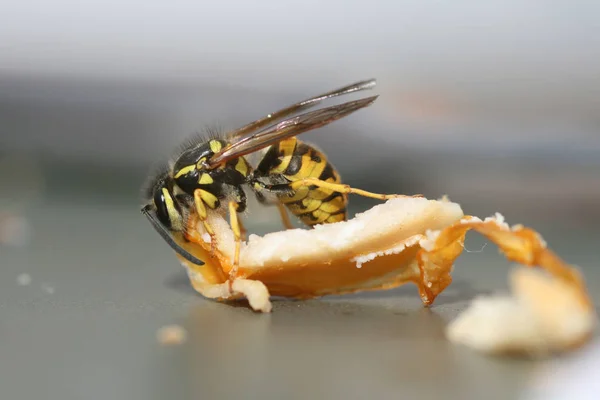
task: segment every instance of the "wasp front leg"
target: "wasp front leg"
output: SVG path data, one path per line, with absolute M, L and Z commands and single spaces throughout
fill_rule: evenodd
M 229 203 L 230 225 L 232 229 L 235 239 L 235 250 L 232 269 L 229 274 L 232 278 L 236 276 L 239 263 L 240 254 L 241 248 L 241 232 L 240 225 L 238 217 L 238 204 L 234 201 L 230 201 Z
M 247 202 L 246 194 L 242 188 L 238 186 L 234 187 L 235 193 L 235 205 L 237 213 L 242 213 L 246 210 Z M 237 218 L 237 223 L 239 227 L 241 240 L 245 240 L 247 232 L 241 220 L 242 219 Z M 230 213 L 231 211 L 231 202 L 230 204 Z
M 246 231 L 240 219 L 238 214 L 244 212 L 246 208 L 246 203 L 247 199 L 245 193 L 241 187 L 235 187 L 235 200 L 231 200 L 228 205 L 230 221 L 230 226 L 233 232 L 235 240 L 235 250 L 232 269 L 229 274 L 232 281 L 236 277 L 239 264 L 241 247 L 241 243 L 246 234 Z
M 210 255 L 213 257 L 217 246 L 217 241 L 216 236 L 212 227 L 208 222 L 207 218 L 208 216 L 207 210 L 207 206 L 213 209 L 217 208 L 219 204 L 218 198 L 212 194 L 206 191 L 201 189 L 197 189 L 194 193 L 194 202 L 198 217 L 202 223 L 207 233 L 210 235 L 211 245 Z

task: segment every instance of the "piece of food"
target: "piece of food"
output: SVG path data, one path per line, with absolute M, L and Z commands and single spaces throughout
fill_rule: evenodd
M 7 213 L 3 214 L 0 213 L 0 245 L 17 246 L 21 247 L 27 245 L 31 237 L 31 228 L 29 223 L 26 218 L 15 214 L 11 214 Z
M 543 356 L 577 347 L 589 339 L 596 321 L 594 310 L 581 301 L 579 290 L 549 275 L 543 271 L 527 269 L 521 267 L 512 271 L 510 276 L 512 296 L 493 296 L 476 298 L 467 310 L 449 325 L 447 329 L 448 338 L 455 343 L 460 343 L 486 353 L 498 354 L 502 353 L 523 354 L 534 356 Z
M 497 245 L 506 258 L 526 266 L 540 266 L 544 271 L 523 269 L 514 271 L 510 278 L 515 298 L 499 297 L 475 300 L 471 308 L 448 326 L 448 338 L 485 352 L 543 354 L 570 349 L 588 341 L 596 325 L 596 315 L 581 274 L 551 251 L 538 233 L 522 226 L 508 226 L 500 214 L 483 220 L 470 216 L 464 216 L 460 206 L 446 199 L 394 198 L 378 205 L 348 221 L 318 226 L 311 230 L 295 229 L 271 233 L 264 236 L 251 235 L 247 243 L 242 244 L 239 269 L 233 271 L 234 236 L 223 215 L 213 213 L 209 217 L 218 241 L 215 257 L 210 257 L 210 237 L 194 217 L 190 218 L 189 242 L 182 241 L 181 245 L 206 263 L 203 267 L 192 264 L 180 257 L 194 288 L 205 297 L 222 300 L 246 298 L 253 310 L 271 312 L 271 295 L 303 299 L 326 295 L 392 288 L 410 282 L 416 284 L 423 302 L 428 306 L 452 282 L 451 273 L 456 258 L 462 253 L 465 235 L 470 229 L 478 232 Z
M 23 273 L 17 276 L 17 283 L 21 286 L 26 286 L 30 285 L 32 281 L 32 277 L 28 274 L 27 273 Z
M 213 259 L 210 255 L 209 237 L 201 224 L 191 217 L 190 242 L 180 244 L 207 264 L 200 266 L 194 265 L 179 257 L 186 268 L 194 288 L 204 296 L 221 300 L 246 297 L 253 309 L 267 312 L 271 310 L 270 295 L 303 299 L 331 294 L 341 294 L 365 290 L 388 289 L 410 282 L 418 286 L 421 297 L 426 304 L 431 304 L 435 298 L 451 281 L 450 273 L 454 260 L 462 251 L 462 236 L 456 238 L 456 243 L 444 251 L 445 259 L 418 257 L 421 249 L 420 241 L 426 239 L 427 230 L 441 229 L 460 220 L 464 216 L 460 206 L 446 199 L 436 200 L 415 197 L 393 199 L 378 205 L 348 221 L 318 226 L 313 229 L 294 229 L 271 233 L 264 236 L 250 235 L 248 242 L 242 244 L 239 269 L 232 272 L 232 260 L 234 252 L 234 236 L 223 215 L 213 213 L 208 217 L 215 230 L 218 246 Z
M 520 268 L 512 271 L 511 278 L 513 297 L 503 296 L 476 298 L 470 307 L 448 326 L 447 335 L 452 342 L 464 344 L 478 350 L 494 354 L 505 353 L 533 355 L 545 355 L 572 349 L 588 341 L 591 337 L 597 322 L 595 310 L 587 292 L 583 278 L 578 270 L 568 265 L 549 249 L 539 234 L 531 229 L 518 225 L 509 228 L 501 214 L 483 220 L 475 217 L 465 217 L 458 223 L 439 231 L 431 232 L 429 242 L 421 242 L 429 256 L 442 255 L 447 247 L 453 246 L 455 238 L 472 229 L 481 234 L 497 245 L 506 258 L 525 266 L 540 266 L 540 270 Z
M 157 339 L 160 344 L 165 346 L 170 345 L 178 345 L 182 344 L 186 341 L 187 337 L 187 333 L 185 329 L 178 325 L 167 325 L 160 328 L 157 332 Z

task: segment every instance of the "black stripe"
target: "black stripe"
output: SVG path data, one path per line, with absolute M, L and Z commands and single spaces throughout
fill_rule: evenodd
M 317 151 L 314 149 L 312 149 L 312 151 L 310 155 L 312 161 L 316 163 L 321 163 L 322 159 L 319 155 Z
M 302 156 L 300 155 L 294 154 L 296 155 L 293 155 L 288 166 L 284 172 L 285 175 L 292 176 L 296 175 L 300 170 L 302 166 Z
M 302 157 L 306 154 L 312 151 L 311 147 L 303 143 L 296 142 L 296 146 L 292 154 L 292 157 L 289 164 L 284 172 L 285 175 L 293 176 L 297 174 L 300 170 L 303 162 Z M 312 154 L 311 157 L 312 160 Z
M 347 212 L 346 207 L 344 207 L 340 209 L 339 210 L 332 213 L 330 213 L 330 217 L 331 216 L 342 214 Z
M 324 168 L 319 177 L 319 179 L 325 181 L 330 178 L 335 178 L 334 171 L 332 165 L 329 163 L 328 162 L 325 168 Z
M 309 213 L 297 214 L 296 215 L 296 216 L 302 219 L 308 218 L 313 221 L 317 221 L 318 219 L 318 218 L 314 216 L 312 212 L 307 212 Z
M 308 153 L 308 152 L 312 150 L 312 148 L 304 143 L 298 143 L 298 141 L 295 150 L 294 148 L 293 154 L 295 155 L 299 155 L 301 156 Z
M 338 197 L 342 197 L 342 193 L 335 191 L 334 192 L 325 198 L 321 200 L 322 203 L 326 203 L 330 202 L 336 198 Z
M 298 206 L 299 209 L 305 209 L 308 207 L 304 205 L 303 202 L 304 199 L 302 199 L 300 200 L 289 203 L 286 203 L 286 206 L 290 207 L 291 206 Z
M 280 150 L 279 143 L 271 146 L 262 159 L 256 169 L 258 173 L 257 175 L 261 175 L 263 176 L 269 174 L 270 170 L 280 165 L 282 161 L 280 157 L 282 156 L 282 151 Z

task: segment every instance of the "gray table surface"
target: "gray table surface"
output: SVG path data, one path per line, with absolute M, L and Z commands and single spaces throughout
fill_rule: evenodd
M 246 307 L 221 304 L 203 299 L 190 288 L 186 276 L 171 253 L 137 211 L 135 204 L 50 202 L 29 212 L 33 235 L 27 247 L 0 247 L 0 386 L 3 399 L 234 399 L 302 399 L 417 398 L 476 399 L 485 397 L 503 399 L 517 398 L 547 362 L 489 358 L 446 342 L 443 332 L 445 325 L 461 311 L 474 296 L 505 289 L 509 265 L 491 244 L 481 249 L 484 241 L 470 234 L 467 245 L 473 252 L 463 254 L 458 262 L 453 285 L 442 294 L 430 310 L 423 307 L 413 286 L 405 286 L 391 291 L 320 299 L 302 302 L 276 301 L 272 315 L 255 314 Z M 599 232 L 565 231 L 549 225 L 540 229 L 550 244 L 562 257 L 583 267 L 595 302 L 599 302 L 600 276 L 596 256 Z M 158 345 L 155 332 L 165 324 L 180 324 L 188 331 L 188 339 L 182 346 L 166 347 Z M 16 278 L 25 272 L 33 278 L 28 286 L 19 285 Z

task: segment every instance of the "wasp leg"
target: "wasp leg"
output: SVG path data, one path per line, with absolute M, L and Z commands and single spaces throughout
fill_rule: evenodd
M 279 211 L 281 219 L 285 229 L 294 229 L 286 209 L 285 205 L 284 205 L 278 201 L 269 201 L 262 193 L 257 190 L 264 189 L 271 192 L 275 190 L 270 190 L 269 185 L 258 183 L 255 187 L 256 190 L 255 193 L 257 199 L 261 204 L 271 206 L 276 205 Z M 281 191 L 287 193 L 292 191 L 287 186 Z
M 211 257 L 215 257 L 214 253 L 216 249 L 217 242 L 216 237 L 214 231 L 210 225 L 207 220 L 207 211 L 205 203 L 202 199 L 200 190 L 196 190 L 194 193 L 194 200 L 197 213 L 198 217 L 203 224 L 206 231 L 210 236 L 211 240 L 211 249 L 210 253 Z
M 287 229 L 294 229 L 294 227 L 292 224 L 286 209 L 285 205 L 282 204 L 278 202 L 276 204 L 280 213 L 281 218 L 284 226 Z
M 235 252 L 234 257 L 233 266 L 230 272 L 230 277 L 236 277 L 237 271 L 239 264 L 239 259 L 241 247 L 241 225 L 238 216 L 239 203 L 233 201 L 229 202 L 230 225 L 234 234 L 235 240 Z
M 245 241 L 247 237 L 247 230 L 244 225 L 242 220 L 239 217 L 238 220 L 238 224 L 240 231 L 240 237 L 242 241 Z
M 246 210 L 247 202 L 247 198 L 245 193 L 243 189 L 239 186 L 234 186 L 236 209 L 237 213 L 241 213 Z M 240 237 L 245 241 L 247 231 L 241 220 L 238 217 L 238 224 L 240 231 Z
M 289 183 L 289 185 L 292 189 L 296 190 L 301 187 L 308 186 L 314 186 L 346 194 L 355 194 L 371 198 L 382 200 L 404 197 L 422 197 L 422 195 L 413 195 L 413 196 L 394 194 L 381 194 L 369 192 L 361 189 L 353 188 L 351 186 L 344 184 L 331 183 L 315 178 L 305 178 Z

